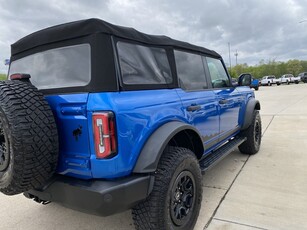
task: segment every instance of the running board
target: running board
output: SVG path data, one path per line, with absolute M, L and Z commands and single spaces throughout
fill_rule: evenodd
M 241 144 L 246 140 L 246 137 L 236 137 L 236 138 L 229 140 L 227 143 L 220 147 L 216 150 L 212 152 L 207 156 L 199 162 L 201 170 L 203 174 L 209 169 L 214 166 L 214 165 L 225 157 L 232 152 Z

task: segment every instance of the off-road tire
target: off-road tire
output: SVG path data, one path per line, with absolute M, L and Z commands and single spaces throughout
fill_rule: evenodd
M 245 137 L 248 139 L 246 141 L 242 143 L 239 147 L 240 152 L 244 154 L 252 155 L 257 153 L 259 151 L 261 143 L 261 137 L 262 133 L 261 120 L 259 112 L 260 111 L 254 110 L 253 115 L 252 122 L 251 124 L 246 130 L 242 131 L 241 136 Z
M 53 114 L 47 102 L 44 98 L 42 93 L 37 90 L 34 86 L 29 83 L 14 80 L 12 81 L 1 81 L 0 84 L 0 191 L 5 194 L 10 195 L 18 194 L 32 189 L 41 187 L 54 173 L 56 169 L 58 157 L 58 137 L 57 130 Z
M 177 230 L 193 229 L 198 217 L 201 204 L 202 195 L 201 174 L 198 161 L 193 153 L 189 149 L 176 147 L 168 147 L 164 152 L 159 162 L 158 167 L 155 173 L 155 180 L 153 190 L 147 199 L 135 206 L 132 210 L 132 214 L 135 226 L 139 230 L 170 230 L 168 229 Z M 184 200 L 190 202 L 193 200 L 191 207 L 188 211 L 188 214 L 182 219 L 182 223 L 178 223 L 179 219 L 174 217 L 172 210 L 179 210 L 182 206 L 186 207 Z M 194 196 L 192 200 L 186 199 L 188 196 L 182 194 L 187 194 L 183 186 L 178 188 L 179 182 L 183 184 L 183 179 L 180 177 L 187 175 L 186 179 L 190 178 L 189 183 L 186 181 L 186 187 L 190 187 Z M 170 207 L 174 204 L 173 208 Z

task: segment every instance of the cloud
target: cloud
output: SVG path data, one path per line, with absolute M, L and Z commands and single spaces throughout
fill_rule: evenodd
M 0 0 L 0 73 L 8 70 L 3 64 L 3 59 L 10 57 L 10 45 L 25 35 L 46 27 L 71 21 L 94 17 L 103 19 L 112 23 L 135 28 L 143 32 L 154 34 L 163 34 L 181 40 L 206 47 L 218 51 L 224 58 L 226 63 L 229 63 L 228 56 L 228 42 L 230 42 L 232 63 L 235 59 L 234 52 L 238 50 L 238 63 L 257 64 L 260 59 L 276 59 L 276 61 L 285 61 L 289 59 L 298 59 L 307 60 L 307 23 L 298 23 L 306 18 L 307 0 L 273 0 L 269 1 L 263 0 L 223 0 L 219 1 L 211 0 L 197 0 L 191 1 L 183 0 L 171 1 L 159 0 L 153 1 L 137 0 L 133 1 L 125 0 L 116 0 L 102 1 L 98 0 L 84 1 L 79 0 L 71 1 L 66 0 L 58 1 L 54 0 L 46 1 L 25 0 L 21 2 L 17 0 L 6 1 Z

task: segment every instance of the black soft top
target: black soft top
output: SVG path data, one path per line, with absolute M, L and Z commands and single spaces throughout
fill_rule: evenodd
M 149 35 L 138 31 L 132 28 L 125 27 L 114 25 L 99 19 L 87 19 L 59 25 L 51 27 L 38 31 L 27 36 L 21 39 L 15 43 L 11 45 L 11 54 L 12 56 L 21 52 L 43 45 L 61 41 L 80 37 L 98 33 L 103 33 L 148 44 L 157 45 L 167 45 L 191 50 L 196 51 L 216 57 L 220 59 L 220 55 L 214 51 L 198 46 L 193 45 L 188 43 L 175 40 L 165 36 Z

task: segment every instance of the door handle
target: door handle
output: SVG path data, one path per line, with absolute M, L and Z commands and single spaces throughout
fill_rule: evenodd
M 187 107 L 187 111 L 196 111 L 201 109 L 201 106 L 199 105 L 192 105 Z
M 227 104 L 229 102 L 227 101 L 229 100 L 223 99 L 219 101 L 219 104 Z

